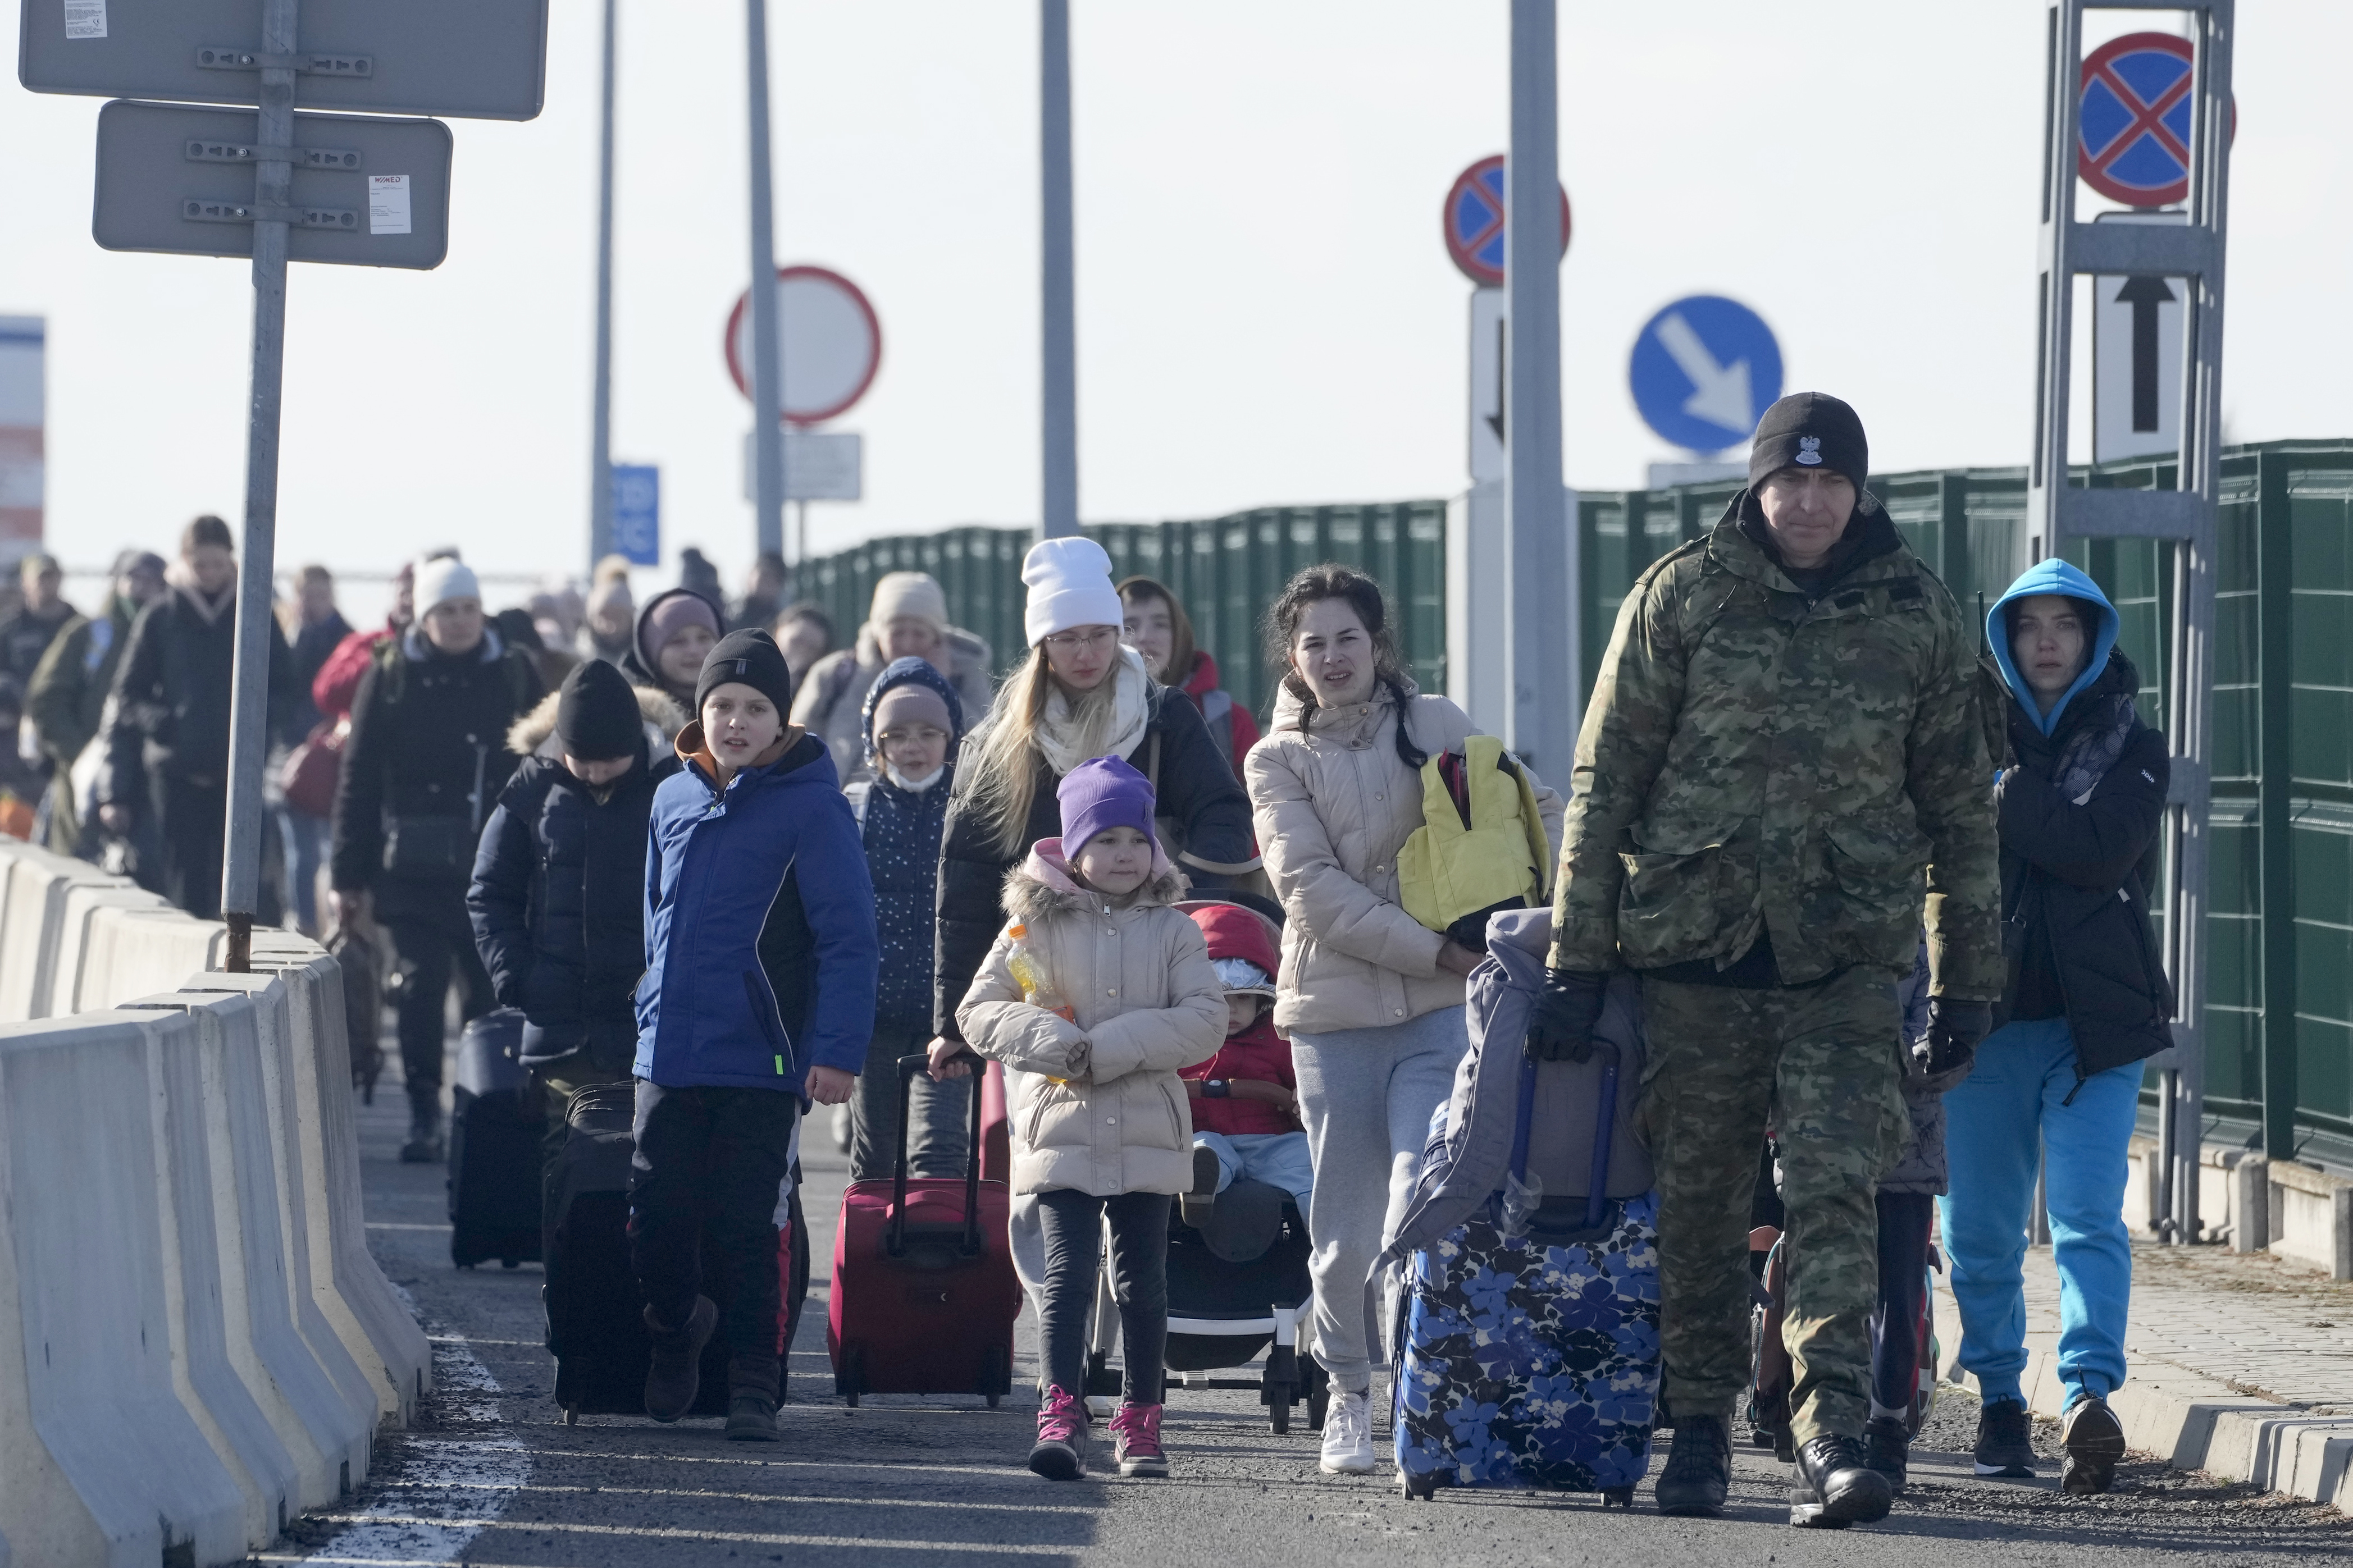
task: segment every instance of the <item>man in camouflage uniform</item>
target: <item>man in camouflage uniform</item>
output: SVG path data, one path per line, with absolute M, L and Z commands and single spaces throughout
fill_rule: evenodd
M 1709 535 L 1671 552 L 1643 574 L 1623 605 L 1584 721 L 1565 829 L 1550 971 L 1528 1042 L 1543 1057 L 1585 1051 L 1605 980 L 1621 963 L 1641 972 L 1650 1049 L 1641 1111 L 1659 1173 L 1664 1394 L 1676 1436 L 1656 1491 L 1662 1512 L 1719 1513 L 1728 1483 L 1730 1408 L 1748 1380 L 1746 1226 L 1767 1123 L 1778 1136 L 1788 1215 L 1786 1342 L 1795 1362 L 1793 1523 L 1841 1525 L 1884 1517 L 1891 1489 L 1862 1460 L 1859 1438 L 1870 1412 L 1868 1321 L 1876 1300 L 1875 1183 L 1905 1135 L 1894 977 L 1910 970 L 1925 921 L 1932 962 L 1931 1041 L 1940 1065 L 1968 1058 L 2000 991 L 1997 838 L 1971 632 L 1945 586 L 1923 566 L 1864 486 L 1868 450 L 1860 420 L 1836 398 L 1801 393 L 1768 409 L 1755 438 L 1748 484 Z

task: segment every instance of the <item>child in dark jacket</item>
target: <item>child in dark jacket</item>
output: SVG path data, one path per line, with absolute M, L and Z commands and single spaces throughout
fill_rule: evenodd
M 1194 1130 L 1193 1185 L 1179 1202 L 1186 1223 L 1198 1226 L 1207 1220 L 1217 1195 L 1245 1176 L 1291 1194 L 1304 1222 L 1314 1174 L 1305 1134 L 1296 1115 L 1296 1085 L 1289 1042 L 1277 1034 L 1272 1019 L 1279 933 L 1268 917 L 1238 904 L 1204 901 L 1184 906 L 1203 934 L 1228 1001 L 1227 1039 L 1210 1060 L 1184 1069 Z
M 965 727 L 959 696 L 946 678 L 922 658 L 906 658 L 889 664 L 868 690 L 862 712 L 866 760 L 874 775 L 850 784 L 846 792 L 857 817 L 874 889 L 881 963 L 875 1026 L 856 1093 L 849 1158 L 852 1181 L 889 1178 L 895 1165 L 900 1105 L 897 1059 L 925 1051 L 932 1038 L 936 888 L 946 806 Z M 968 1156 L 970 1077 L 935 1080 L 926 1072 L 911 1084 L 910 1173 L 916 1176 L 961 1176 Z
M 776 1209 L 803 1102 L 840 1103 L 851 1093 L 872 1032 L 878 960 L 873 894 L 856 826 L 824 743 L 787 722 L 792 682 L 782 654 L 765 632 L 746 629 L 725 637 L 708 656 L 696 688 L 696 716 L 676 742 L 684 769 L 656 790 L 645 867 L 647 970 L 638 988 L 636 1147 L 630 1193 L 632 1258 L 654 1350 L 646 1384 L 647 1413 L 674 1422 L 694 1403 L 701 1350 L 719 1325 L 719 1311 L 702 1287 L 702 1236 L 707 1219 L 713 1262 L 728 1283 L 729 1437 L 775 1441 L 780 1364 Z

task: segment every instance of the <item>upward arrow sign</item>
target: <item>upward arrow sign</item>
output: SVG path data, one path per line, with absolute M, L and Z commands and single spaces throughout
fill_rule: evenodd
M 1695 389 L 1683 405 L 1683 412 L 1735 433 L 1736 438 L 1749 436 L 1757 426 L 1748 361 L 1744 358 L 1726 365 L 1719 364 L 1700 337 L 1677 310 L 1661 320 L 1656 330 L 1659 342 Z
M 2137 275 L 2128 278 L 2116 293 L 2116 302 L 2132 307 L 2131 370 L 2132 429 L 2136 432 L 2158 432 L 2161 427 L 2158 406 L 2158 312 L 2160 305 L 2173 301 L 2176 297 L 2162 276 Z

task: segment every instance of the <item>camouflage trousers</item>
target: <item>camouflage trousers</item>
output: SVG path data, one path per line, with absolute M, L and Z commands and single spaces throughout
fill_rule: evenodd
M 1799 1444 L 1829 1433 L 1859 1437 L 1869 1414 L 1870 1319 L 1878 1300 L 1876 1186 L 1885 1167 L 1901 1151 L 1907 1121 L 1900 1089 L 1898 1011 L 1889 975 L 1860 965 L 1813 986 L 1755 990 L 1645 980 L 1643 995 L 1648 1052 L 1639 1116 L 1657 1167 L 1664 1402 L 1670 1410 L 1729 1413 L 1750 1379 L 1748 1230 L 1760 1152 L 1768 1125 L 1778 1139 L 1786 1212 L 1784 1341 L 1794 1363 L 1791 1434 Z

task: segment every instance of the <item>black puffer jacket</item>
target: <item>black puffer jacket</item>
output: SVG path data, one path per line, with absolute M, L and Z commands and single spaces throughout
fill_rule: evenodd
M 2101 676 L 2073 698 L 2046 739 L 2013 701 L 2010 713 L 2010 763 L 1998 790 L 2005 946 L 2011 957 L 2010 977 L 1994 1023 L 2064 1016 L 2074 1037 L 2079 1079 L 2151 1056 L 2170 1045 L 2175 999 L 2147 913 L 2155 847 L 2169 786 L 2166 741 L 2132 712 L 2138 672 L 2121 651 L 2113 651 Z M 2053 779 L 2073 740 L 2095 748 L 2103 739 L 2120 743 L 2114 761 L 2083 800 L 2069 799 Z
M 991 725 L 1002 721 L 1008 703 L 1000 700 L 989 719 L 965 740 L 955 791 L 948 802 L 938 890 L 934 1026 L 942 1037 L 962 1039 L 955 1015 L 1005 920 L 1000 901 L 1007 875 L 1038 839 L 1060 836 L 1059 774 L 1032 749 L 1037 781 L 1020 844 L 1001 855 L 986 825 L 970 814 L 965 792 Z M 1124 760 L 1155 783 L 1157 812 L 1165 832 L 1184 847 L 1177 863 L 1197 892 L 1221 889 L 1258 866 L 1248 796 L 1210 737 L 1199 712 L 1182 692 L 1147 681 L 1150 713 L 1145 738 Z
M 526 1016 L 521 1058 L 536 1066 L 585 1048 L 599 1068 L 627 1070 L 638 1042 L 632 994 L 645 968 L 643 916 L 646 852 L 654 788 L 681 766 L 674 754 L 655 755 L 642 736 L 631 769 L 603 790 L 586 784 L 554 758 L 526 757 L 504 789 L 481 837 L 467 901 L 476 942 L 501 1006 L 520 1007 Z
M 486 628 L 482 643 L 466 656 L 442 656 L 414 628 L 380 646 L 356 692 L 335 805 L 330 868 L 338 891 L 376 888 L 394 894 L 407 887 L 463 891 L 473 863 L 480 834 L 517 763 L 506 743 L 509 726 L 539 701 L 543 692 L 537 670 L 526 656 L 505 647 L 495 630 Z
M 106 771 L 98 794 L 101 803 L 134 803 L 144 799 L 144 776 L 151 773 L 217 787 L 227 777 L 233 689 L 236 609 L 234 589 L 226 592 L 212 608 L 188 585 L 176 585 L 139 613 L 116 671 Z M 272 652 L 269 686 L 272 725 L 292 701 L 290 654 L 273 616 L 268 625 Z

